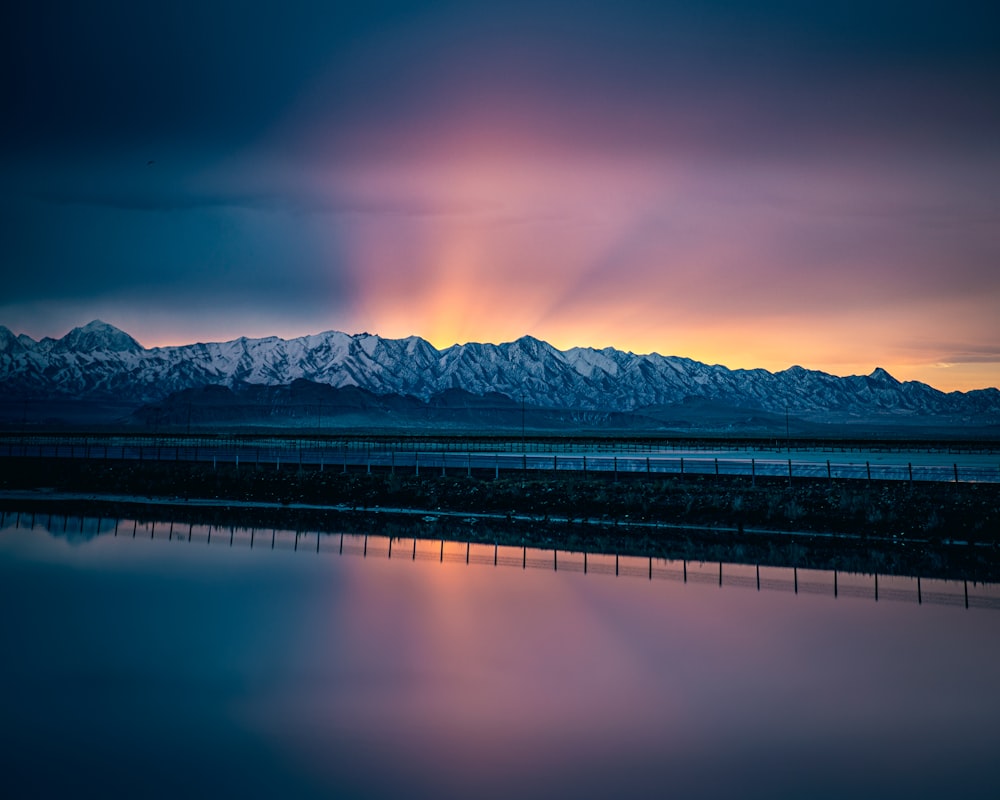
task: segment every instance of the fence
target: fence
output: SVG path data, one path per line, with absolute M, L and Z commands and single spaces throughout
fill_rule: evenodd
M 575 473 L 580 475 L 633 476 L 701 475 L 786 478 L 791 483 L 795 478 L 951 482 L 1000 482 L 1000 459 L 990 453 L 921 453 L 905 451 L 830 454 L 820 450 L 802 451 L 785 458 L 774 452 L 726 451 L 717 456 L 704 451 L 647 450 L 645 454 L 626 451 L 608 452 L 606 443 L 592 449 L 582 447 L 542 449 L 543 443 L 533 443 L 532 451 L 458 449 L 455 442 L 420 442 L 418 446 L 402 446 L 398 443 L 382 443 L 265 437 L 259 438 L 207 439 L 195 437 L 125 437 L 121 436 L 66 438 L 46 436 L 0 439 L 0 458 L 75 458 L 145 462 L 184 462 L 257 467 L 331 469 L 343 471 L 407 472 L 416 475 L 460 475 L 499 478 L 501 474 L 528 473 L 541 478 L 544 474 Z

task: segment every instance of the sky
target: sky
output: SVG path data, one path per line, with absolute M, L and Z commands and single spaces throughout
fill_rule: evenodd
M 986 2 L 796 2 L 536 0 L 532 2 L 316 2 L 256 0 L 36 2 L 0 10 L 0 322 L 16 333 L 55 337 L 99 317 L 152 346 L 273 335 L 287 338 L 330 330 L 424 337 L 437 347 L 472 341 L 504 343 L 529 333 L 558 347 L 587 346 L 684 356 L 733 368 L 783 369 L 795 364 L 840 375 L 867 374 L 880 365 L 901 380 L 920 380 L 947 391 L 1000 385 L 1000 9 Z

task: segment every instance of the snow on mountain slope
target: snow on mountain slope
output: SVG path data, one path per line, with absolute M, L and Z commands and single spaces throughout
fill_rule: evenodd
M 649 406 L 674 405 L 694 396 L 739 407 L 820 416 L 824 413 L 918 415 L 1000 415 L 1000 390 L 944 393 L 918 382 L 899 382 L 879 367 L 869 376 L 838 377 L 796 366 L 774 374 L 765 370 L 734 370 L 673 356 L 631 354 L 613 349 L 572 348 L 564 352 L 528 335 L 505 345 L 470 343 L 438 350 L 418 336 L 395 340 L 368 334 L 353 335 L 332 331 L 286 340 L 274 337 L 145 349 L 127 333 L 97 320 L 56 340 L 47 338 L 38 342 L 0 326 L 0 382 L 7 397 L 41 397 L 110 398 L 147 403 L 188 388 L 241 384 L 285 385 L 301 378 L 339 388 L 356 386 L 378 394 L 412 395 L 423 400 L 452 388 L 480 395 L 495 392 L 537 407 L 627 412 Z

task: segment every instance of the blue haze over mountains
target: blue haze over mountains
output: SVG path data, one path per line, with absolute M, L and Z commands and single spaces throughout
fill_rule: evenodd
M 326 424 L 375 424 L 408 427 L 447 422 L 475 427 L 520 427 L 522 408 L 530 409 L 529 424 L 539 427 L 606 426 L 740 431 L 783 427 L 789 413 L 797 426 L 862 425 L 881 427 L 936 427 L 985 431 L 1000 425 L 1000 389 L 944 393 L 920 382 L 899 382 L 881 368 L 866 376 L 838 377 L 796 366 L 774 374 L 765 370 L 733 370 L 676 356 L 638 355 L 612 349 L 572 348 L 564 352 L 529 336 L 502 345 L 469 343 L 438 350 L 421 338 L 387 339 L 365 333 L 353 335 L 333 331 L 287 340 L 274 337 L 145 349 L 125 332 L 97 320 L 58 339 L 35 340 L 0 327 L 0 384 L 3 388 L 2 412 L 8 425 L 45 403 L 59 409 L 48 417 L 66 421 L 87 407 L 139 424 L 192 422 L 225 425 L 271 420 L 270 424 L 317 424 L 317 413 Z

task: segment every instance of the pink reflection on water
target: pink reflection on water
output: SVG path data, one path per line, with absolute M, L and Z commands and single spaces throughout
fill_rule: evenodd
M 212 774 L 246 789 L 293 783 L 317 796 L 590 797 L 668 790 L 684 797 L 754 796 L 841 797 L 864 785 L 866 795 L 992 797 L 999 700 L 995 687 L 997 611 L 991 606 L 963 608 L 952 584 L 926 580 L 922 606 L 912 597 L 913 581 L 883 577 L 876 603 L 872 576 L 838 576 L 816 571 L 589 556 L 585 575 L 582 554 L 401 539 L 362 537 L 323 537 L 284 530 L 251 532 L 164 523 L 102 525 L 56 518 L 52 537 L 18 524 L 0 531 L 0 594 L 16 612 L 0 621 L 12 654 L 0 667 L 16 694 L 4 696 L 19 736 L 5 741 L 21 764 L 48 741 L 58 759 L 83 756 L 91 780 L 105 781 L 111 752 L 140 786 L 152 770 L 190 788 L 202 778 L 190 765 L 215 763 Z M 86 737 L 97 723 L 117 744 Z M 31 723 L 41 713 L 66 736 Z
M 914 752 L 928 751 L 928 731 L 983 729 L 982 697 L 961 687 L 966 679 L 989 681 L 981 658 L 997 655 L 995 644 L 973 639 L 987 612 L 874 603 L 873 599 L 754 591 L 746 589 L 754 567 L 727 567 L 738 587 L 695 581 L 698 569 L 718 572 L 718 565 L 691 565 L 690 584 L 617 578 L 612 575 L 510 569 L 448 561 L 379 557 L 356 562 L 298 624 L 309 633 L 293 656 L 311 676 L 309 691 L 280 692 L 250 711 L 303 766 L 333 784 L 344 775 L 345 763 L 362 764 L 374 787 L 433 786 L 448 797 L 472 790 L 502 797 L 522 791 L 527 780 L 536 796 L 568 785 L 584 796 L 600 796 L 608 780 L 641 789 L 660 768 L 672 770 L 680 787 L 740 785 L 711 771 L 718 757 L 733 760 L 760 777 L 782 767 L 789 782 L 823 765 L 863 774 L 874 768 L 865 751 L 881 752 L 879 769 L 893 775 Z M 955 739 L 933 735 L 935 752 L 958 763 L 976 755 Z M 330 759 L 329 743 L 336 741 L 339 757 Z M 783 778 L 767 783 L 780 795 Z M 316 675 L 313 663 L 333 668 Z

